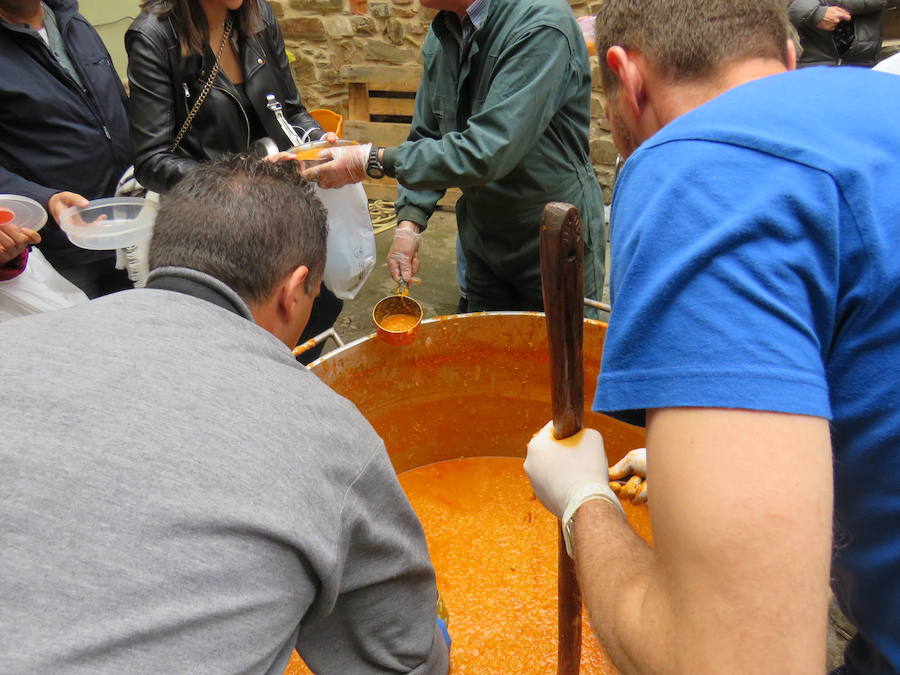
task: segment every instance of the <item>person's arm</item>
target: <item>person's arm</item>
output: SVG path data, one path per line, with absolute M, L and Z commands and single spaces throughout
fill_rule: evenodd
M 654 482 L 650 505 L 654 536 L 653 550 L 646 546 L 612 507 L 602 501 L 588 501 L 575 513 L 574 544 L 578 576 L 594 629 L 621 671 L 640 673 L 665 671 L 699 673 L 749 672 L 765 664 L 782 672 L 824 672 L 832 519 L 832 465 L 828 424 L 824 418 L 722 409 L 661 409 L 648 415 L 648 470 Z
M 798 28 L 805 27 L 811 28 L 817 26 L 823 19 L 828 8 L 817 1 L 819 0 L 792 0 L 788 6 L 788 10 L 791 23 Z
M 891 6 L 896 6 L 894 0 L 836 0 L 834 4 L 848 11 L 851 16 L 879 12 Z
M 79 194 L 42 185 L 26 179 L 1 166 L 0 167 L 0 194 L 13 194 L 28 197 L 38 202 L 49 214 L 55 222 L 59 222 L 59 217 L 62 212 L 71 206 L 78 206 L 83 207 L 87 206 L 88 200 Z
M 444 639 L 437 624 L 435 579 L 421 526 L 402 490 L 382 446 L 374 455 L 347 492 L 342 506 L 340 543 L 333 572 L 323 582 L 319 597 L 301 624 L 296 648 L 313 671 L 322 675 L 371 672 L 413 673 L 417 675 L 439 675 L 448 671 L 448 654 Z
M 46 209 L 50 198 L 60 190 L 55 188 L 43 185 L 27 179 L 0 165 L 0 194 L 11 194 L 23 196 L 30 198 L 36 201 Z
M 428 36 L 423 51 L 426 61 L 415 99 L 413 116 L 407 142 L 414 142 L 424 139 L 438 140 L 441 136 L 440 126 L 432 104 L 432 92 L 435 86 L 432 76 L 433 68 L 430 64 L 439 50 L 438 40 L 433 33 Z M 446 186 L 440 186 L 431 190 L 412 190 L 398 183 L 395 206 L 398 222 L 408 221 L 414 223 L 424 230 L 438 203 L 446 192 Z M 384 161 L 383 153 L 380 161 Z
M 492 84 L 482 109 L 467 120 L 467 129 L 442 135 L 440 139 L 422 139 L 406 143 L 385 152 L 385 167 L 389 174 L 394 174 L 402 185 L 415 189 L 432 189 L 483 185 L 502 178 L 515 168 L 546 129 L 561 106 L 572 77 L 572 57 L 570 45 L 563 33 L 553 27 L 541 26 L 515 40 L 500 55 L 491 76 Z
M 492 85 L 481 110 L 468 119 L 466 130 L 444 133 L 438 138 L 418 138 L 383 151 L 382 162 L 387 175 L 396 177 L 400 184 L 414 190 L 438 191 L 451 187 L 463 188 L 487 184 L 505 176 L 516 167 L 546 129 L 561 106 L 572 78 L 571 49 L 565 36 L 554 27 L 540 26 L 516 40 L 500 55 L 492 75 Z M 331 155 L 334 161 L 308 169 L 303 173 L 308 179 L 319 180 L 323 187 L 338 187 L 364 179 L 368 152 L 366 145 L 341 149 Z M 398 217 L 420 222 L 422 216 L 405 210 Z M 431 101 L 422 99 L 416 105 L 430 105 Z
M 612 219 L 618 226 L 612 254 L 612 301 L 615 317 L 606 336 L 595 408 L 638 423 L 647 410 L 647 471 L 654 549 L 645 548 L 601 502 L 589 501 L 574 514 L 575 558 L 594 627 L 624 672 L 743 672 L 758 670 L 823 673 L 832 523 L 832 463 L 828 419 L 831 412 L 824 349 L 838 320 L 834 308 L 839 276 L 836 215 L 843 199 L 830 175 L 802 164 L 725 143 L 693 140 L 643 144 L 629 159 L 619 177 Z M 607 472 L 601 444 L 580 461 L 602 464 L 601 483 Z M 549 451 L 545 473 L 552 477 L 565 454 Z M 586 469 L 578 465 L 568 472 L 581 481 Z M 715 174 L 716 180 L 685 180 Z
M 141 31 L 132 29 L 126 33 L 125 44 L 128 55 L 128 76 L 130 92 L 128 107 L 131 143 L 134 161 L 135 176 L 140 183 L 149 190 L 164 193 L 180 181 L 198 162 L 181 154 L 170 152 L 181 125 L 177 124 L 176 105 L 186 108 L 182 119 L 187 115 L 188 104 L 185 99 L 175 100 L 175 87 L 166 49 Z

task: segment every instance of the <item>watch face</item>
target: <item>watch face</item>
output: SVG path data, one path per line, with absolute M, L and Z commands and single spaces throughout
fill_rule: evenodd
M 379 148 L 373 145 L 371 149 L 365 171 L 368 176 L 375 179 L 383 178 L 386 174 L 383 166 L 378 157 Z

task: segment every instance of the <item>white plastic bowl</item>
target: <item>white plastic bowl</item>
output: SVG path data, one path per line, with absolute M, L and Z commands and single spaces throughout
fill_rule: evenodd
M 151 238 L 158 207 L 156 203 L 143 198 L 133 197 L 116 197 L 91 201 L 87 208 L 70 207 L 62 213 L 60 226 L 74 245 L 91 250 L 109 250 L 128 247 L 147 241 Z
M 2 194 L 0 198 L 0 223 L 10 223 L 20 228 L 26 228 L 35 231 L 40 230 L 46 222 L 47 218 L 46 212 L 40 204 L 32 199 L 23 196 Z

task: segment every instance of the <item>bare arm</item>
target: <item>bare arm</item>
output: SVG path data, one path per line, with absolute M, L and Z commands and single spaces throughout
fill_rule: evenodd
M 700 673 L 751 672 L 763 663 L 785 672 L 824 673 L 826 621 L 832 522 L 832 464 L 828 422 L 822 418 L 737 410 L 673 408 L 648 413 L 648 471 L 654 483 L 650 501 L 654 538 L 652 551 L 629 529 L 613 507 L 602 501 L 589 501 L 579 509 L 575 518 L 575 546 L 578 575 L 595 630 L 618 666 L 625 672 L 681 672 Z

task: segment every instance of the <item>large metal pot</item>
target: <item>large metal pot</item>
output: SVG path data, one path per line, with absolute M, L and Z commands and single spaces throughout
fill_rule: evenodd
M 314 362 L 310 368 L 327 384 L 354 403 L 382 437 L 397 473 L 433 462 L 475 456 L 524 456 L 527 440 L 551 418 L 548 355 L 544 315 L 539 313 L 500 312 L 441 317 L 424 321 L 413 344 L 397 347 L 370 336 L 351 343 Z M 619 460 L 628 450 L 644 445 L 644 431 L 590 411 L 606 329 L 602 322 L 584 321 L 585 390 L 585 425 L 602 431 L 610 463 Z

